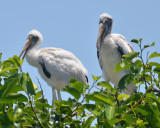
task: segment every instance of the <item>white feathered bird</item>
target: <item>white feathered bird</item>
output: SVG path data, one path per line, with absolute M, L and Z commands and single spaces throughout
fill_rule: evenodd
M 73 78 L 77 79 L 78 81 L 88 83 L 87 71 L 86 69 L 76 56 L 70 52 L 59 48 L 50 47 L 41 49 L 39 49 L 41 44 L 43 40 L 41 33 L 36 30 L 32 30 L 31 32 L 30 30 L 26 43 L 19 56 L 20 58 L 24 52 L 23 60 L 26 55 L 26 58 L 29 64 L 35 67 L 37 67 L 40 74 L 42 78 L 46 81 L 48 85 L 52 87 L 53 99 L 54 102 L 57 98 L 55 89 L 57 90 L 58 98 L 59 102 L 60 101 L 62 100 L 60 92 L 60 89 L 65 86 L 69 84 L 70 79 Z
M 130 52 L 134 51 L 132 47 L 126 40 L 122 35 L 118 34 L 111 34 L 113 21 L 112 17 L 108 14 L 106 13 L 102 13 L 104 14 L 101 14 L 99 22 L 99 31 L 97 41 L 97 55 L 101 69 L 102 69 L 104 79 L 108 82 L 110 81 L 111 82 L 117 87 L 119 82 L 122 77 L 128 73 L 128 70 L 124 70 L 120 72 L 114 72 L 115 67 L 121 60 L 123 55 L 127 54 Z M 127 86 L 127 87 L 123 92 L 130 95 L 135 91 L 135 86 L 132 82 L 131 84 Z

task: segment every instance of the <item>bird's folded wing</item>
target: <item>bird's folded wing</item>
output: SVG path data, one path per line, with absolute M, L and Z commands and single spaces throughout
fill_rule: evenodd
M 45 65 L 46 71 L 48 71 L 51 75 L 52 76 L 57 79 L 67 80 L 71 78 L 75 78 L 81 80 L 82 74 L 85 76 L 83 76 L 84 78 L 87 74 L 87 71 L 82 64 L 75 55 L 74 56 L 71 52 L 58 48 L 44 48 L 42 49 L 41 49 L 39 57 L 40 58 L 43 60 L 43 65 Z M 42 66 L 43 72 L 44 70 Z

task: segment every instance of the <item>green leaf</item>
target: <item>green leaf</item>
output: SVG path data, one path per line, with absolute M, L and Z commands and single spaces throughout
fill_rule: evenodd
M 116 65 L 114 70 L 115 72 L 119 72 L 125 69 L 126 69 L 126 64 L 122 61 L 120 62 Z
M 103 127 L 106 128 L 111 128 L 110 121 L 111 120 L 105 119 L 104 122 Z
M 101 102 L 101 100 L 99 98 L 95 97 L 95 93 L 96 94 L 100 92 L 95 92 L 92 94 L 87 94 L 85 95 L 87 104 L 90 100 L 97 102 Z
M 117 98 L 119 101 L 124 98 L 127 98 L 127 100 L 130 96 L 126 94 L 119 94 Z
M 40 118 L 42 118 L 40 119 L 44 121 L 45 120 L 46 122 L 47 118 L 47 114 L 45 113 L 41 113 Z
M 124 89 L 133 81 L 133 76 L 132 78 L 131 74 L 127 74 L 123 77 L 122 77 L 118 84 L 119 89 L 123 90 Z
M 133 51 L 135 52 L 130 52 L 126 55 L 124 55 L 122 56 L 126 58 L 124 59 L 126 63 L 127 60 L 127 62 L 131 61 L 135 58 L 138 57 L 139 53 L 140 52 L 137 52 Z
M 19 117 L 23 112 L 23 110 L 17 106 L 16 106 L 14 110 L 12 116 L 13 114 L 13 119 L 16 123 L 17 122 L 19 121 Z
M 1 74 L 7 71 L 18 69 L 18 67 L 13 67 L 15 68 L 9 67 L 5 67 L 7 68 L 3 68 L 0 72 L 0 74 Z
M 41 109 L 45 107 L 51 108 L 53 107 L 46 103 L 35 103 L 35 107 Z
M 160 64 L 156 62 L 149 62 L 148 64 L 152 66 L 155 66 L 160 67 Z
M 60 109 L 61 113 L 66 114 L 72 114 L 72 112 L 69 106 L 70 105 L 64 105 L 64 104 L 60 106 Z
M 72 124 L 76 124 L 78 125 L 82 122 L 78 120 L 74 120 L 73 119 Z
M 125 114 L 123 117 L 124 120 L 130 124 L 130 126 L 136 123 L 136 118 L 130 114 Z
M 147 103 L 148 101 L 149 106 L 153 112 L 154 113 L 153 116 L 155 116 L 157 118 L 158 116 L 159 120 L 160 123 L 160 111 L 156 102 L 153 102 L 153 100 L 149 98 L 146 98 Z M 147 95 L 147 97 L 148 97 L 148 96 Z
M 144 45 L 144 48 L 150 47 L 150 45 Z
M 102 93 L 98 93 L 94 95 L 95 97 L 99 99 L 112 106 L 114 105 L 113 100 L 112 102 L 111 98 L 106 95 Z
M 149 56 L 149 59 L 156 57 L 160 57 L 160 53 L 155 52 L 153 53 Z
M 145 95 L 149 98 L 154 99 L 152 100 L 157 100 L 155 93 L 151 92 L 149 93 L 148 93 Z
M 148 115 L 148 112 L 143 109 L 136 107 L 136 111 L 140 112 L 141 114 L 145 116 Z
M 34 96 L 34 100 L 36 100 L 42 96 L 42 91 L 37 92 Z
M 94 116 L 90 116 L 84 123 L 82 126 L 84 128 L 88 128 L 96 117 Z
M 4 86 L 0 86 L 0 98 L 1 98 L 6 88 L 6 86 L 2 85 Z
M 27 84 L 27 92 L 32 95 L 35 95 L 35 91 L 33 83 L 28 73 L 27 75 L 27 79 L 28 77 Z
M 25 60 L 20 60 L 19 62 L 21 66 L 22 64 L 24 61 Z
M 21 87 L 23 86 L 17 85 L 16 84 L 14 85 L 13 86 L 10 91 L 10 93 L 16 93 L 20 91 L 24 91 L 25 90 Z
M 83 107 L 87 109 L 87 110 L 91 112 L 95 115 L 99 114 L 98 113 L 96 109 L 96 105 L 94 104 L 84 104 Z
M 160 120 L 160 111 L 156 102 L 152 102 L 152 107 L 154 111 L 159 117 Z
M 81 96 L 80 92 L 78 91 L 74 88 L 69 86 L 65 86 L 62 90 L 63 91 L 65 91 L 72 95 L 72 96 L 76 98 L 76 100 L 80 100 L 79 99 Z
M 155 44 L 155 42 L 152 42 L 151 46 L 154 46 Z
M 138 60 L 137 60 L 133 63 L 138 67 L 142 67 L 143 66 L 142 61 Z
M 22 73 L 22 77 L 21 82 L 22 86 L 25 90 L 26 92 L 27 90 L 27 80 L 28 82 L 27 74 L 26 73 Z
M 20 62 L 19 64 L 20 60 L 19 57 L 16 55 L 13 56 L 13 58 L 15 63 L 19 68 L 20 66 Z
M 38 86 L 37 85 L 33 83 L 33 86 L 34 90 L 38 90 Z
M 133 66 L 130 67 L 130 74 L 132 74 L 132 76 L 139 76 L 141 69 L 142 68 L 138 67 L 135 63 L 131 65 Z
M 15 86 L 18 81 L 18 79 L 11 79 L 13 80 L 8 80 L 5 84 L 6 88 L 3 93 L 2 98 L 3 99 L 4 98 L 8 95 L 9 95 L 10 92 L 11 94 L 11 91 L 14 86 L 14 84 Z
M 136 39 L 132 39 L 131 42 L 138 44 L 140 42 Z
M 105 108 L 104 112 L 105 112 L 106 119 L 110 120 L 114 118 L 115 111 L 115 107 L 114 106 L 110 106 L 110 105 L 103 103 L 105 104 L 103 104 Z
M 139 117 L 137 121 L 136 120 L 136 125 L 139 125 L 143 123 L 143 119 L 142 121 Z
M 153 71 L 156 73 L 160 74 L 160 67 L 156 67 L 156 69 L 155 67 Z
M 10 67 L 14 65 L 14 64 L 13 60 L 5 60 L 4 62 L 3 60 L 3 65 L 6 67 Z
M 150 65 L 146 65 L 145 68 L 145 72 L 151 72 L 152 68 L 152 66 Z
M 2 103 L 11 103 L 24 102 L 28 102 L 28 101 L 27 97 L 22 94 L 18 93 L 12 93 L 8 95 L 0 101 Z
M 112 126 L 119 122 L 120 119 L 114 118 L 109 121 L 109 122 L 111 126 Z M 119 128 L 118 126 L 117 128 Z
M 101 77 L 102 76 L 97 77 L 97 76 L 92 75 L 92 77 L 94 81 L 98 81 Z
M 99 83 L 98 81 L 97 86 L 101 86 L 106 88 L 110 90 L 112 87 L 110 84 L 110 83 L 103 81 L 100 82 Z
M 142 42 L 142 38 L 141 39 L 140 37 L 139 42 Z
M 71 79 L 70 82 L 70 86 L 71 86 L 77 90 L 77 91 L 82 92 L 84 85 L 85 84 L 78 81 L 75 79 Z

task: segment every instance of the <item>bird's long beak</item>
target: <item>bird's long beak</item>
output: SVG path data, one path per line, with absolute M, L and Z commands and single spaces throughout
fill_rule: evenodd
M 27 39 L 26 43 L 25 43 L 25 46 L 23 48 L 19 56 L 19 59 L 22 56 L 23 53 L 25 54 L 23 56 L 22 59 L 24 59 L 25 56 L 29 48 L 32 46 L 32 42 L 29 39 Z M 25 53 L 24 52 L 25 52 Z
M 99 27 L 99 31 L 97 39 L 97 48 L 98 48 L 100 44 L 98 43 L 101 43 L 104 38 L 104 34 L 105 28 L 102 22 L 101 24 L 100 22 Z

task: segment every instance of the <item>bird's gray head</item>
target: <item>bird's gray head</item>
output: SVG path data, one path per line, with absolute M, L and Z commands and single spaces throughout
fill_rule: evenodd
M 100 17 L 99 24 L 103 24 L 104 27 L 107 27 L 108 31 L 112 32 L 111 31 L 113 22 L 113 20 L 112 16 L 108 15 L 110 14 L 104 13 L 100 15 Z
M 19 56 L 20 58 L 24 52 L 23 58 L 22 58 L 23 60 L 25 56 L 28 50 L 29 51 L 32 47 L 33 49 L 33 47 L 38 49 L 39 48 L 41 43 L 43 40 L 42 34 L 38 31 L 36 30 L 34 30 L 30 31 L 28 36 L 27 39 L 27 40 L 24 47 L 21 52 Z
M 100 15 L 99 24 L 99 31 L 97 41 L 97 48 L 99 48 L 101 43 L 102 43 L 105 37 L 109 34 L 111 34 L 112 27 L 113 21 L 112 17 L 108 14 L 106 13 L 104 13 Z
M 41 43 L 43 40 L 42 34 L 38 31 L 37 30 L 34 30 L 30 31 L 27 39 L 28 39 L 36 43 L 36 42 L 40 41 Z

